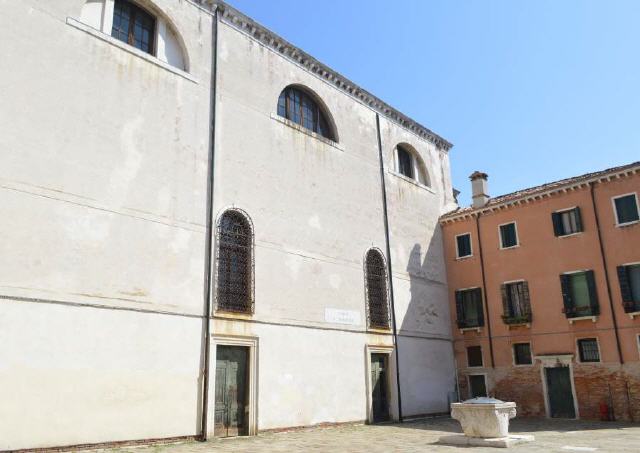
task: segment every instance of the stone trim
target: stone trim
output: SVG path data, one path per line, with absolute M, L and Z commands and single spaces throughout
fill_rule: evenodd
M 311 56 L 245 15 L 220 0 L 205 0 L 210 4 L 215 5 L 222 21 L 226 24 L 235 28 L 286 58 L 294 62 L 315 75 L 387 118 L 435 145 L 440 150 L 448 151 L 453 145 L 429 129 L 410 118 L 332 69 L 322 63 Z

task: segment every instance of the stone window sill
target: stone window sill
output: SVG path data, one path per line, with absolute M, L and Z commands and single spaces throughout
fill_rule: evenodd
M 345 151 L 344 147 L 338 143 L 331 140 L 296 123 L 280 116 L 275 113 L 271 113 L 271 118 L 277 121 L 298 131 L 316 139 L 343 152 Z
M 635 312 L 630 312 L 626 313 L 632 320 L 637 316 L 639 316 L 640 318 L 640 311 L 633 311 Z
M 467 327 L 465 328 L 459 328 L 461 334 L 464 334 L 465 332 L 472 331 L 476 331 L 477 333 L 481 333 L 482 328 L 480 327 Z
M 76 20 L 68 16 L 66 20 L 67 25 L 71 26 L 105 42 L 119 48 L 170 72 L 197 84 L 198 82 L 193 76 L 186 72 L 174 67 L 152 55 L 146 53 L 132 46 L 122 42 L 94 28 Z
M 636 220 L 634 221 L 617 224 L 616 223 L 616 227 L 623 228 L 628 227 L 639 224 L 640 222 L 640 220 Z
M 569 324 L 572 324 L 577 321 L 590 320 L 594 323 L 597 321 L 598 315 L 594 315 L 592 316 L 585 316 L 569 318 L 568 319 Z
M 433 194 L 435 194 L 435 192 L 432 188 L 421 183 L 413 179 L 392 170 L 390 170 L 387 172 L 391 175 L 411 184 L 429 192 Z
M 467 256 L 460 257 L 456 257 L 455 261 L 461 261 L 473 258 L 475 256 L 473 255 L 465 255 Z

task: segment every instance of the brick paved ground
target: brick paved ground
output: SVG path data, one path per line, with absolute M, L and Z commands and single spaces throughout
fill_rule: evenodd
M 440 436 L 460 432 L 457 422 L 449 419 L 432 419 L 401 424 L 379 425 L 357 425 L 310 429 L 280 433 L 266 433 L 258 436 L 216 440 L 205 443 L 192 442 L 180 444 L 122 448 L 108 451 L 115 453 L 169 453 L 244 452 L 258 453 L 285 452 L 352 452 L 356 453 L 425 452 L 490 452 L 497 453 L 504 450 L 492 448 L 465 448 L 446 446 L 436 444 Z M 640 453 L 640 424 L 631 424 L 612 422 L 601 422 L 525 419 L 512 421 L 512 433 L 535 434 L 536 442 L 513 447 L 503 451 L 518 452 L 593 452 Z

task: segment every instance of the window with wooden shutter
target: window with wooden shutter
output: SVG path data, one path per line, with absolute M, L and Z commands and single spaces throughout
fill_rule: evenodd
M 531 322 L 531 314 L 530 299 L 528 285 L 526 281 L 508 283 L 501 285 L 501 292 L 503 304 L 503 314 L 502 319 L 507 324 L 523 324 Z
M 599 314 L 599 306 L 595 281 L 595 276 L 593 270 L 560 275 L 564 309 L 563 310 L 567 318 L 571 318 L 587 316 L 594 316 Z
M 621 293 L 623 305 L 626 313 L 632 313 L 640 310 L 640 264 L 634 264 L 636 265 L 617 266 L 617 272 Z
M 581 216 L 579 206 L 571 209 L 552 213 L 552 218 L 555 236 L 564 236 L 578 233 L 583 231 Z
M 482 327 L 484 324 L 484 318 L 482 302 L 482 292 L 480 288 L 472 288 L 474 289 L 459 290 L 455 292 L 456 304 L 457 323 L 459 328 L 467 328 Z

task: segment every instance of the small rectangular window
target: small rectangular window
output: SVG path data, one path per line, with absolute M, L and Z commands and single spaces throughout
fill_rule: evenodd
M 472 288 L 474 289 L 458 290 L 455 292 L 457 319 L 458 328 L 469 328 L 482 327 L 484 324 L 484 316 L 482 304 L 482 292 L 480 288 Z
M 456 236 L 457 258 L 467 257 L 472 255 L 471 244 L 471 238 L 470 233 L 460 235 Z
M 486 397 L 487 395 L 485 376 L 483 375 L 468 375 L 470 391 L 470 398 L 482 397 Z
M 640 217 L 638 210 L 637 198 L 635 193 L 613 198 L 614 202 L 617 225 L 630 223 L 638 221 Z
M 482 367 L 483 365 L 482 350 L 481 346 L 471 346 L 467 347 L 467 351 L 468 367 Z
M 582 339 L 578 340 L 579 357 L 581 362 L 600 362 L 600 357 L 598 345 L 596 338 L 590 338 L 588 339 Z
M 500 226 L 501 248 L 508 248 L 513 247 L 518 245 L 518 241 L 515 221 L 511 223 Z
M 552 213 L 552 218 L 555 236 L 564 236 L 577 233 L 583 231 L 582 222 L 581 220 L 580 209 L 578 207 L 571 209 Z
M 516 343 L 513 345 L 514 357 L 514 361 L 516 365 L 532 365 L 532 359 L 530 343 Z

